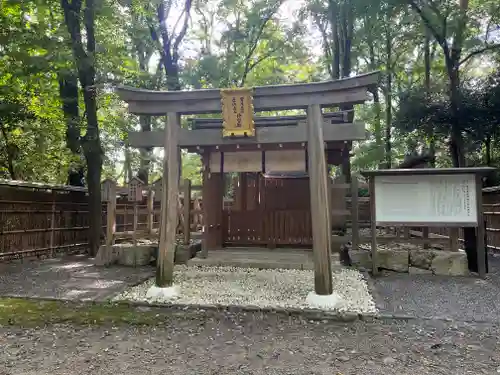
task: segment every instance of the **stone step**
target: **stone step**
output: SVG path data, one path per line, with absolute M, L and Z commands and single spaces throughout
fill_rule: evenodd
M 310 270 L 314 270 L 314 265 L 312 253 L 308 252 L 296 253 L 288 253 L 286 251 L 276 252 L 275 250 L 271 251 L 261 252 L 253 250 L 247 251 L 242 251 L 223 250 L 210 252 L 206 259 L 196 257 L 188 261 L 187 266 L 226 266 L 244 268 L 273 269 L 289 269 Z M 332 254 L 332 266 L 336 268 L 340 267 L 338 254 Z

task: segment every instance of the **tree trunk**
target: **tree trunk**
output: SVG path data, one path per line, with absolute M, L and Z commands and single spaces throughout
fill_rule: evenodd
M 124 166 L 124 184 L 128 184 L 128 182 L 132 179 L 133 175 L 132 167 L 131 162 L 131 155 L 130 150 L 128 146 L 125 146 L 124 157 L 125 155 Z
M 87 163 L 87 184 L 89 195 L 89 213 L 91 218 L 91 222 L 89 232 L 89 242 L 90 254 L 94 257 L 97 253 L 101 243 L 102 221 L 101 191 L 100 187 L 101 179 L 101 172 L 103 161 L 103 151 L 101 147 L 97 113 L 96 91 L 94 87 L 95 71 L 93 68 L 80 74 L 84 89 L 83 97 L 87 114 L 87 126 L 86 133 L 82 141 L 82 146 Z
M 353 11 L 352 6 L 349 0 L 346 0 L 343 5 L 342 10 L 342 39 L 343 43 L 342 68 L 342 77 L 346 78 L 350 76 L 352 68 L 351 55 L 352 46 L 353 26 Z
M 139 169 L 137 173 L 137 177 L 146 184 L 150 183 L 149 182 L 149 177 L 151 162 L 152 148 L 142 148 L 139 150 L 140 154 L 140 165 Z M 142 115 L 139 120 L 140 120 L 141 132 L 151 132 L 151 117 L 149 116 Z
M 452 67 L 448 67 L 449 83 L 449 92 L 451 108 L 451 129 L 449 146 L 453 164 L 454 167 L 464 167 L 466 166 L 464 153 L 461 120 L 459 111 L 460 103 L 460 82 L 458 68 Z
M 377 150 L 377 158 L 380 169 L 383 167 L 384 154 L 384 150 L 382 130 L 382 125 L 381 121 L 382 111 L 380 100 L 380 95 L 377 87 L 372 90 L 372 92 L 374 103 L 374 112 L 373 127 L 375 139 L 375 142 Z
M 342 78 L 346 78 L 350 76 L 352 68 L 351 63 L 351 48 L 353 29 L 353 11 L 350 1 L 346 1 L 342 6 L 341 19 L 341 29 L 340 31 L 342 35 Z M 346 183 L 351 183 L 351 163 L 350 154 L 352 147 L 352 141 L 347 143 L 346 144 L 343 153 L 342 170 Z M 348 121 L 353 123 L 354 119 L 353 105 L 341 106 L 341 110 L 348 111 Z
M 18 178 L 14 165 L 14 161 L 16 158 L 17 151 L 15 145 L 11 144 L 9 140 L 9 136 L 5 126 L 4 126 L 3 122 L 0 122 L 0 126 L 2 135 L 4 139 L 6 152 L 7 162 L 7 168 L 9 172 L 10 178 L 13 180 L 17 180 Z
M 386 168 L 391 168 L 392 164 L 392 142 L 391 138 L 392 116 L 392 70 L 393 66 L 392 57 L 392 35 L 389 28 L 390 27 L 389 23 L 390 17 L 386 17 L 388 18 L 385 30 L 386 38 L 385 43 L 387 60 L 386 64 L 387 70 L 386 74 L 387 86 L 385 91 L 386 113 L 386 120 L 385 143 L 385 156 Z
M 331 61 L 332 66 L 331 71 L 332 79 L 340 79 L 340 47 L 339 30 L 338 26 L 339 22 L 338 13 L 338 6 L 335 0 L 329 0 L 329 11 L 330 21 L 332 32 L 332 63 Z
M 469 4 L 468 0 L 459 0 L 460 11 L 455 34 L 453 38 L 451 48 L 445 56 L 445 61 L 449 78 L 449 93 L 450 99 L 452 120 L 450 136 L 450 149 L 453 160 L 454 167 L 466 167 L 462 131 L 462 122 L 459 111 L 461 103 L 460 82 L 460 78 L 459 73 L 460 63 L 468 19 L 467 13 Z
M 102 218 L 100 182 L 103 159 L 103 152 L 100 141 L 98 124 L 95 79 L 96 74 L 95 61 L 95 7 L 94 0 L 86 0 L 83 15 L 83 22 L 85 29 L 85 39 L 86 51 L 84 47 L 84 40 L 81 29 L 82 9 L 82 0 L 73 0 L 70 4 L 69 0 L 61 0 L 66 25 L 71 38 L 73 54 L 78 71 L 78 76 L 83 93 L 87 122 L 86 134 L 80 142 L 87 162 L 87 179 L 89 198 L 89 215 L 90 219 L 89 228 L 89 254 L 95 256 L 99 248 L 102 228 Z
M 66 146 L 73 154 L 81 156 L 80 131 L 79 101 L 78 80 L 77 75 L 72 72 L 62 73 L 59 74 L 59 92 L 66 124 Z M 69 167 L 68 174 L 67 183 L 72 186 L 84 187 L 85 169 L 81 162 L 79 165 L 73 165 Z
M 492 139 L 491 135 L 487 135 L 484 142 L 485 149 L 484 154 L 484 161 L 483 163 L 487 166 L 492 166 L 491 147 Z
M 102 222 L 101 217 L 102 209 L 100 189 L 101 179 L 102 155 L 100 150 L 94 150 L 97 145 L 96 142 L 89 140 L 84 149 L 85 156 L 87 163 L 87 184 L 89 195 L 88 201 L 89 203 L 89 215 L 91 218 L 89 232 L 89 252 L 91 256 L 95 256 L 97 253 L 101 242 Z
M 430 33 L 428 29 L 424 26 L 424 85 L 426 97 L 429 98 L 430 94 L 431 78 L 431 64 L 430 41 Z M 436 152 L 435 147 L 435 137 L 434 130 L 431 128 L 428 135 L 429 137 L 429 152 L 432 159 L 430 163 L 431 167 L 435 168 L 435 156 Z

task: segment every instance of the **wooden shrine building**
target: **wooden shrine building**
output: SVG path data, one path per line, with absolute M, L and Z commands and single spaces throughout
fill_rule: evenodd
M 165 167 L 162 197 L 162 219 L 167 222 L 161 226 L 160 253 L 172 246 L 175 239 L 170 230 L 173 225 L 168 220 L 176 220 L 175 196 L 178 192 L 179 147 L 200 154 L 203 165 L 203 180 L 204 254 L 211 250 L 233 245 L 297 246 L 306 245 L 313 247 L 316 273 L 322 275 L 315 281 L 317 294 L 331 294 L 330 252 L 331 248 L 331 228 L 328 165 L 340 165 L 344 158 L 348 158 L 352 141 L 366 139 L 365 124 L 353 122 L 353 112 L 323 112 L 323 108 L 341 107 L 364 103 L 368 98 L 368 91 L 379 82 L 379 73 L 376 72 L 339 80 L 314 83 L 257 87 L 249 89 L 215 89 L 163 92 L 121 87 L 116 90 L 119 96 L 128 103 L 129 111 L 136 114 L 167 116 L 165 131 L 129 132 L 129 142 L 132 147 L 165 147 Z M 223 198 L 226 172 L 238 175 L 233 206 L 224 210 Z M 306 110 L 307 116 L 258 117 L 257 112 L 283 110 L 288 109 Z M 222 113 L 222 118 L 193 118 L 190 129 L 180 128 L 180 115 Z

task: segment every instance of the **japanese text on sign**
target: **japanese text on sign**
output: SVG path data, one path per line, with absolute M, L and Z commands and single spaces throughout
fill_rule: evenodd
M 255 134 L 253 115 L 253 104 L 252 89 L 228 89 L 226 90 L 221 90 L 221 98 L 223 121 L 223 135 L 232 137 L 237 136 L 254 136 Z

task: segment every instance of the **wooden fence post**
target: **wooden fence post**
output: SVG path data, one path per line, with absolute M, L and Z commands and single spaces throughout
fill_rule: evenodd
M 487 256 L 485 240 L 485 226 L 483 212 L 482 180 L 482 176 L 478 174 L 476 177 L 476 204 L 477 218 L 476 241 L 477 260 L 478 268 L 478 273 L 480 278 L 485 278 L 487 270 L 486 268 Z
M 359 245 L 359 202 L 358 181 L 357 176 L 352 176 L 351 181 L 351 233 L 352 231 L 351 245 L 353 250 L 357 250 Z
M 377 239 L 376 211 L 375 183 L 375 176 L 370 176 L 369 181 L 370 206 L 371 224 L 371 243 L 372 265 L 372 274 L 377 276 L 378 272 Z
M 138 203 L 139 202 L 135 201 L 133 203 L 133 235 L 132 233 L 133 245 L 136 246 L 137 244 L 137 240 L 138 220 Z
M 214 197 L 212 196 L 213 188 L 212 177 L 209 168 L 209 162 L 210 154 L 206 152 L 202 155 L 203 174 L 202 187 L 202 200 L 201 204 L 202 212 L 202 249 L 200 253 L 200 258 L 207 258 L 209 249 L 213 248 L 212 231 L 210 227 L 212 224 L 214 215 L 212 211 Z
M 459 251 L 459 229 L 455 227 L 456 228 L 449 228 L 449 229 L 450 251 L 457 252 Z
M 144 184 L 141 180 L 135 177 L 129 181 L 128 186 L 128 201 L 133 201 L 133 232 L 132 237 L 134 246 L 137 245 L 138 216 L 138 204 L 143 201 L 143 195 L 142 193 Z
M 50 219 L 51 224 L 50 233 L 50 237 L 49 244 L 51 257 L 55 256 L 54 242 L 55 232 L 55 224 L 56 204 L 56 196 L 54 192 L 52 192 L 51 216 L 51 221 Z
M 96 265 L 102 265 L 107 266 L 111 264 L 113 259 L 113 252 L 112 248 L 114 243 L 114 239 L 116 219 L 116 183 L 110 179 L 106 179 L 101 185 L 101 200 L 107 202 L 106 215 L 106 231 L 105 246 L 101 246 L 95 260 Z
M 116 201 L 117 203 L 116 194 L 116 187 L 112 191 L 111 199 L 107 201 L 107 216 L 106 245 L 107 249 L 106 253 L 107 253 L 106 261 L 105 265 L 109 265 L 111 261 L 112 253 L 112 247 L 114 243 L 114 239 L 116 220 Z
M 424 227 L 422 231 L 422 236 L 424 240 L 423 247 L 425 249 L 429 249 L 430 245 L 429 236 L 429 227 Z
M 185 245 L 189 245 L 191 238 L 191 203 L 191 180 L 185 179 L 183 182 L 183 186 L 184 204 L 183 208 L 184 224 L 183 239 Z
M 150 236 L 153 234 L 154 210 L 153 190 L 150 188 L 147 193 L 147 231 Z

